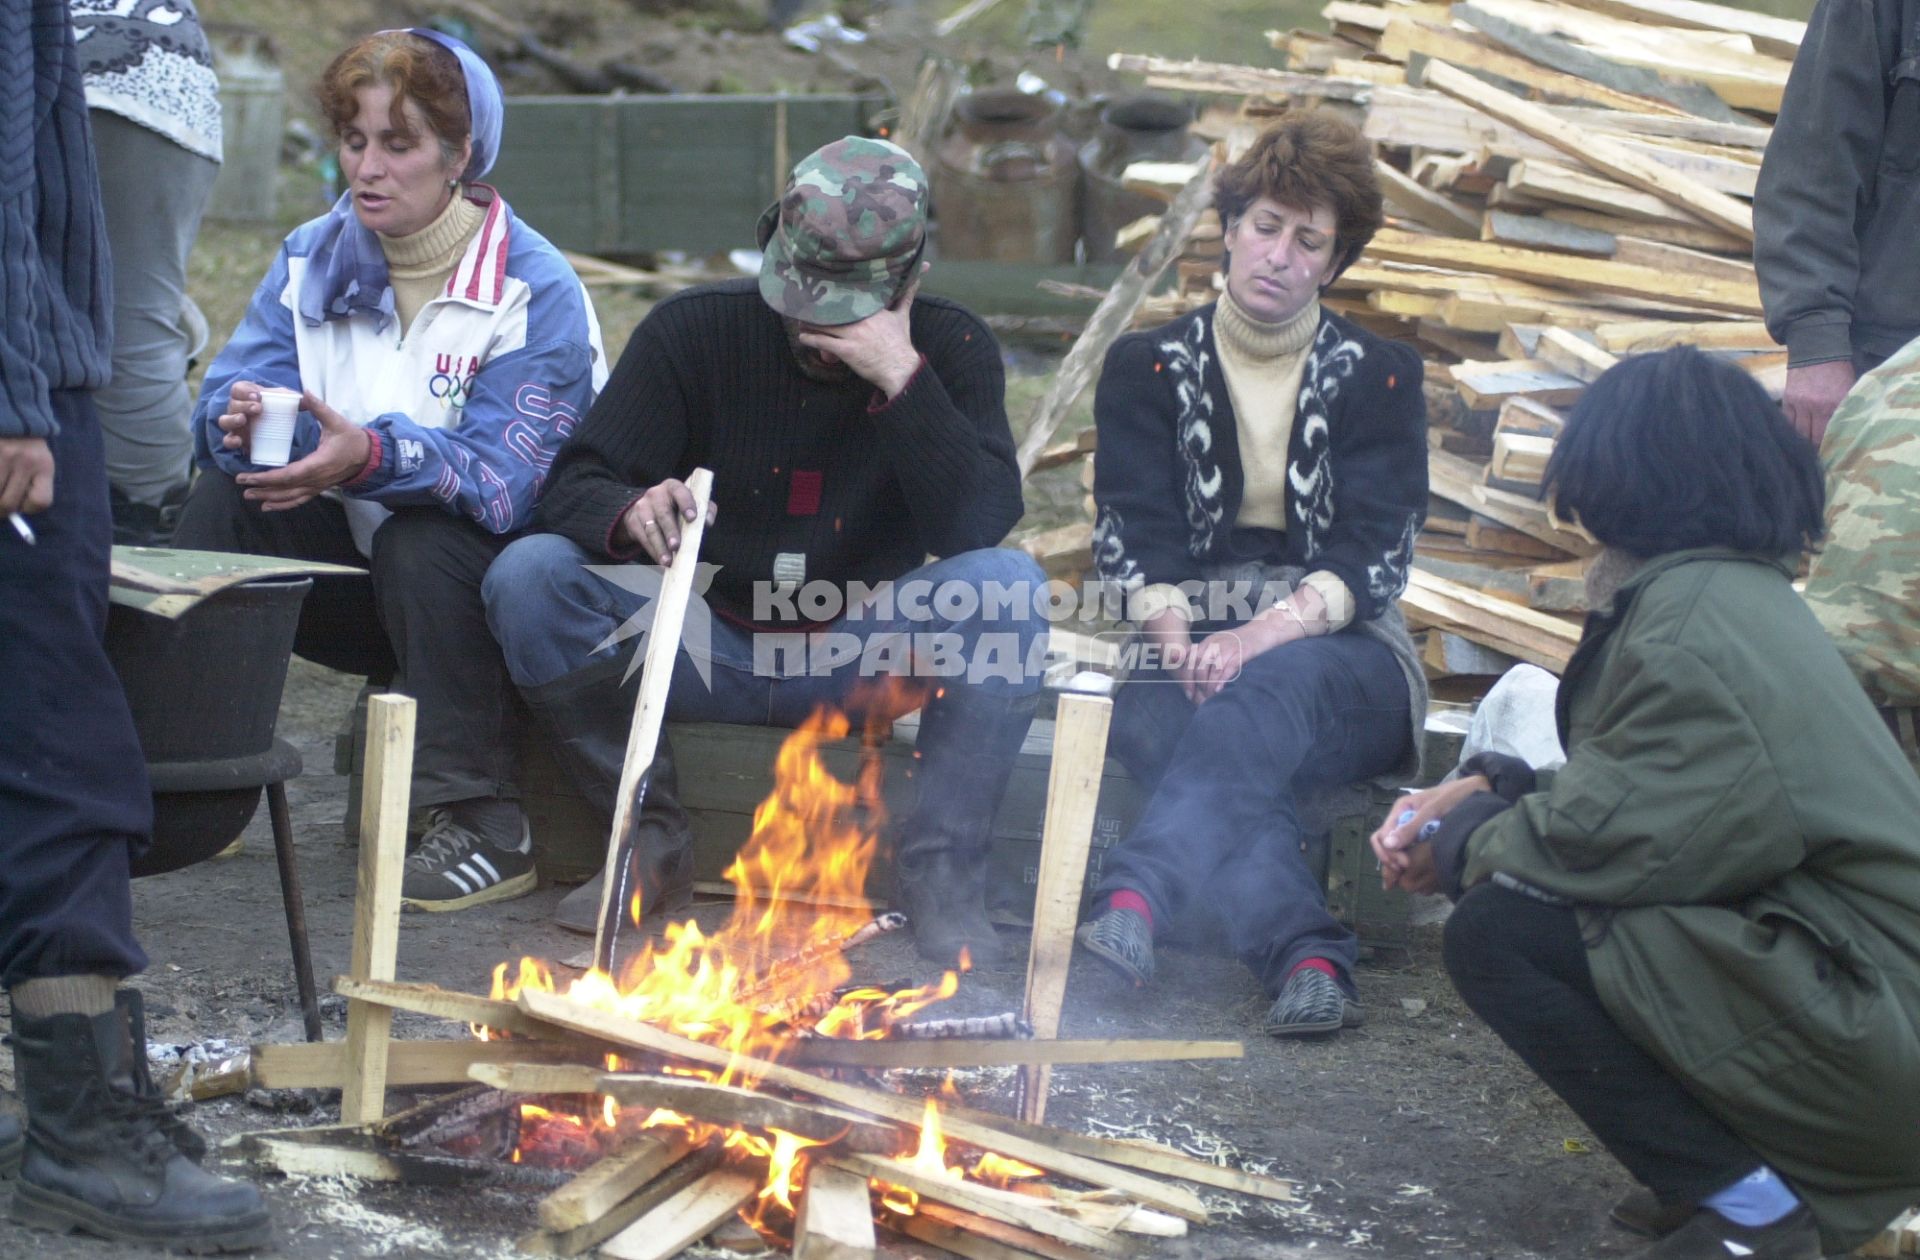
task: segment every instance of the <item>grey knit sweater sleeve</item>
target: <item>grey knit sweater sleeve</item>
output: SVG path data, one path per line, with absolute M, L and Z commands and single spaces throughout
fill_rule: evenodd
M 108 379 L 110 348 L 110 272 L 82 81 L 64 0 L 17 0 L 0 6 L 0 437 L 48 436 L 58 431 L 49 400 L 51 391 L 96 388 Z

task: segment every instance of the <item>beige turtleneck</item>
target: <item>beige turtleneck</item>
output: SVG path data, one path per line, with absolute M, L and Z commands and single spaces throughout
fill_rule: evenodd
M 440 295 L 485 218 L 485 208 L 456 192 L 440 215 L 430 225 L 406 237 L 378 236 L 386 258 L 403 336 L 425 304 Z
M 1310 346 L 1319 324 L 1320 307 L 1314 300 L 1290 320 L 1277 324 L 1258 322 L 1240 307 L 1229 289 L 1218 302 L 1214 331 L 1221 366 L 1235 414 L 1243 489 L 1236 526 L 1287 530 L 1287 461 L 1300 384 Z

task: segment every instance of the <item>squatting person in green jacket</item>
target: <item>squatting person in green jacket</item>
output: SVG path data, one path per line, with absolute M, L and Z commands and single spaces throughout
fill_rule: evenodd
M 1545 478 L 1559 509 L 1607 546 L 1589 578 L 1589 624 L 1560 687 L 1557 719 L 1568 762 L 1552 777 L 1495 754 L 1469 760 L 1460 779 L 1411 798 L 1372 837 L 1389 882 L 1459 898 L 1445 932 L 1445 963 L 1463 998 L 1580 1117 L 1644 1187 L 1614 1209 L 1616 1222 L 1660 1237 L 1642 1256 L 1808 1260 L 1853 1249 L 1920 1196 L 1920 802 L 1920 780 L 1790 581 L 1793 561 L 1821 537 L 1823 490 L 1815 453 L 1746 373 L 1689 349 L 1628 360 L 1596 380 L 1568 421 Z

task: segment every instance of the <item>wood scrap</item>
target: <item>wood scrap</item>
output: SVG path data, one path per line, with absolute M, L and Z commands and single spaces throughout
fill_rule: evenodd
M 1578 625 L 1484 594 L 1466 586 L 1423 572 L 1417 567 L 1410 571 L 1408 588 L 1401 598 L 1402 605 L 1418 613 L 1429 624 L 1455 629 L 1483 644 L 1556 673 L 1563 673 L 1581 636 Z
M 875 1232 L 867 1179 L 859 1174 L 827 1163 L 810 1164 L 798 1207 L 793 1249 L 794 1260 L 870 1260 L 876 1253 Z
M 837 1155 L 828 1163 L 859 1177 L 897 1186 L 920 1196 L 1028 1230 L 1098 1253 L 1113 1254 L 1122 1251 L 1122 1244 L 1111 1236 L 1051 1208 L 1040 1200 L 928 1172 L 906 1161 L 870 1155 Z
M 579 1229 L 599 1220 L 697 1149 L 699 1145 L 685 1130 L 664 1130 L 639 1136 L 629 1146 L 606 1157 L 540 1201 L 537 1214 L 542 1227 L 557 1234 Z
M 702 1238 L 758 1194 L 758 1179 L 732 1168 L 715 1168 L 601 1244 L 601 1254 L 616 1260 L 668 1260 Z

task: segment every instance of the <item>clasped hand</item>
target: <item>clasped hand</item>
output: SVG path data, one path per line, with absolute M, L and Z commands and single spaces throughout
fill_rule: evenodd
M 266 511 L 281 511 L 299 507 L 329 489 L 355 478 L 367 466 L 372 440 L 362 426 L 356 425 L 311 392 L 302 392 L 301 408 L 314 416 L 322 432 L 317 448 L 310 454 L 279 469 L 237 474 L 235 482 L 245 488 L 244 497 Z M 244 381 L 233 384 L 227 411 L 216 419 L 224 435 L 222 445 L 226 450 L 247 451 L 252 427 L 262 415 L 261 386 Z
M 1388 816 L 1370 837 L 1370 844 L 1381 865 L 1383 889 L 1401 888 L 1413 893 L 1432 893 L 1440 890 L 1440 878 L 1429 840 L 1421 838 L 1422 829 L 1430 822 L 1442 820 L 1463 801 L 1477 793 L 1492 790 L 1487 777 L 1477 774 L 1446 782 L 1424 791 L 1411 793 L 1395 804 Z

